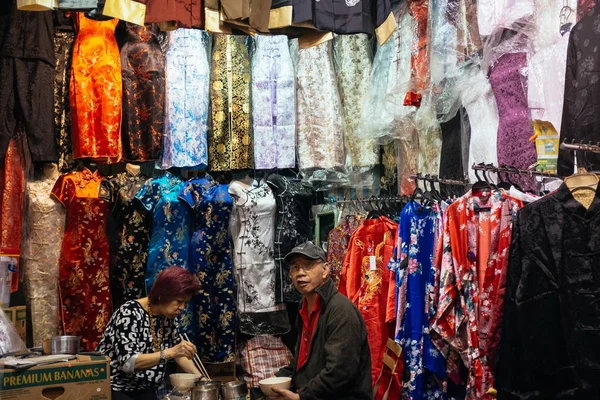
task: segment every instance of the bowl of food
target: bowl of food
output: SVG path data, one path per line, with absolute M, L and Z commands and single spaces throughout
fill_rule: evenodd
M 259 385 L 261 390 L 267 397 L 274 398 L 278 397 L 278 394 L 273 391 L 272 388 L 282 389 L 289 390 L 291 386 L 291 378 L 287 377 L 272 377 L 259 381 Z
M 174 387 L 180 390 L 189 390 L 194 387 L 199 378 L 196 375 L 187 373 L 178 373 L 170 375 L 170 381 L 173 386 Z

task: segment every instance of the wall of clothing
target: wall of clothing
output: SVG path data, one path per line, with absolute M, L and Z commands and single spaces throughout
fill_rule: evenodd
M 558 142 L 598 143 L 595 101 L 597 48 L 594 43 L 600 7 L 595 0 L 365 0 L 359 1 L 241 0 L 9 0 L 0 5 L 0 189 L 0 256 L 18 259 L 19 270 L 0 269 L 2 302 L 21 286 L 26 290 L 34 345 L 59 332 L 82 336 L 84 348 L 93 350 L 113 310 L 126 301 L 143 296 L 161 270 L 176 263 L 196 273 L 203 287 L 180 318 L 181 329 L 196 342 L 203 362 L 233 362 L 240 347 L 247 353 L 268 348 L 282 360 L 290 359 L 279 338 L 291 330 L 298 300 L 283 258 L 295 245 L 310 239 L 327 248 L 328 262 L 340 291 L 354 301 L 368 325 L 376 398 L 548 398 L 547 393 L 595 394 L 594 355 L 592 351 L 594 311 L 593 267 L 596 197 L 584 208 L 566 185 L 540 199 L 511 189 L 537 190 L 534 175 L 517 172 L 539 168 L 568 177 L 578 165 L 597 170 L 598 153 L 558 149 Z M 510 186 L 500 187 L 501 176 L 465 194 L 461 185 L 440 197 L 416 188 L 415 174 L 481 181 L 470 166 L 482 163 L 509 167 Z M 362 197 L 387 193 L 394 196 L 380 203 L 322 202 L 326 190 L 338 197 Z M 559 357 L 550 361 L 541 346 L 557 346 Z M 568 333 L 564 336 L 538 332 L 546 325 Z M 236 347 L 236 333 L 253 338 Z M 552 393 L 545 384 L 556 382 Z

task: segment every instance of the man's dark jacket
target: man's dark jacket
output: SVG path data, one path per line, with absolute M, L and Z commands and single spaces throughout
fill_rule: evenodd
M 372 400 L 371 362 L 365 322 L 355 305 L 346 297 L 339 293 L 332 279 L 327 279 L 325 283 L 316 290 L 323 302 L 316 330 L 312 341 L 309 358 L 300 370 L 296 370 L 296 357 L 291 364 L 278 371 L 277 376 L 291 376 L 293 380 L 293 385 L 302 400 Z M 299 337 L 296 354 L 298 354 L 300 340 L 302 340 L 302 321 L 299 317 L 297 322 Z

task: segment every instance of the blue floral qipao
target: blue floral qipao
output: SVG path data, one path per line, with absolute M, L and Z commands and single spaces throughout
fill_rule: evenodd
M 399 235 L 400 254 L 395 250 L 396 255 L 390 262 L 389 269 L 395 273 L 397 282 L 398 322 L 396 341 L 402 346 L 405 365 L 405 376 L 402 394 L 402 399 L 443 399 L 444 395 L 435 379 L 436 375 L 442 381 L 446 374 L 444 358 L 431 341 L 429 334 L 429 322 L 427 296 L 434 283 L 435 274 L 432 263 L 434 248 L 437 213 L 431 208 L 422 206 L 412 200 L 405 207 L 400 216 Z
M 169 33 L 169 43 L 166 55 L 166 103 L 165 130 L 163 138 L 163 151 L 159 164 L 161 168 L 166 169 L 173 167 L 192 167 L 205 168 L 208 163 L 207 141 L 209 106 L 210 65 L 209 61 L 210 47 L 210 38 L 207 32 L 194 29 L 178 29 Z
M 194 298 L 195 315 L 198 319 L 195 342 L 202 360 L 208 362 L 226 362 L 234 360 L 235 348 L 235 315 L 236 309 L 234 293 L 234 280 L 231 253 L 231 240 L 228 229 L 233 203 L 232 199 L 228 191 L 229 186 L 224 184 L 214 184 L 210 175 L 192 179 L 186 182 L 179 196 L 181 200 L 186 202 L 193 210 L 195 224 L 190 245 L 190 265 L 201 284 L 200 292 Z
M 149 291 L 159 272 L 171 266 L 180 266 L 189 270 L 189 247 L 191 230 L 190 225 L 190 210 L 186 203 L 179 200 L 178 196 L 184 186 L 184 180 L 166 171 L 164 176 L 146 181 L 146 182 L 135 196 L 152 215 L 152 226 L 146 274 L 146 290 Z M 194 326 L 190 311 L 191 307 L 189 303 L 187 308 L 180 317 L 180 326 L 183 331 L 189 332 L 189 328 Z

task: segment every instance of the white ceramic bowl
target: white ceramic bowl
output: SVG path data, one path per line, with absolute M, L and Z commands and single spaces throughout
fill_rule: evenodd
M 274 387 L 280 389 L 284 389 L 289 390 L 291 386 L 291 378 L 287 377 L 272 377 L 259 381 L 260 388 L 264 394 L 268 397 L 275 398 L 279 395 L 271 390 Z
M 177 373 L 175 374 L 171 374 L 170 377 L 171 384 L 176 388 L 182 390 L 189 390 L 194 387 L 199 378 L 193 374 L 185 373 Z

